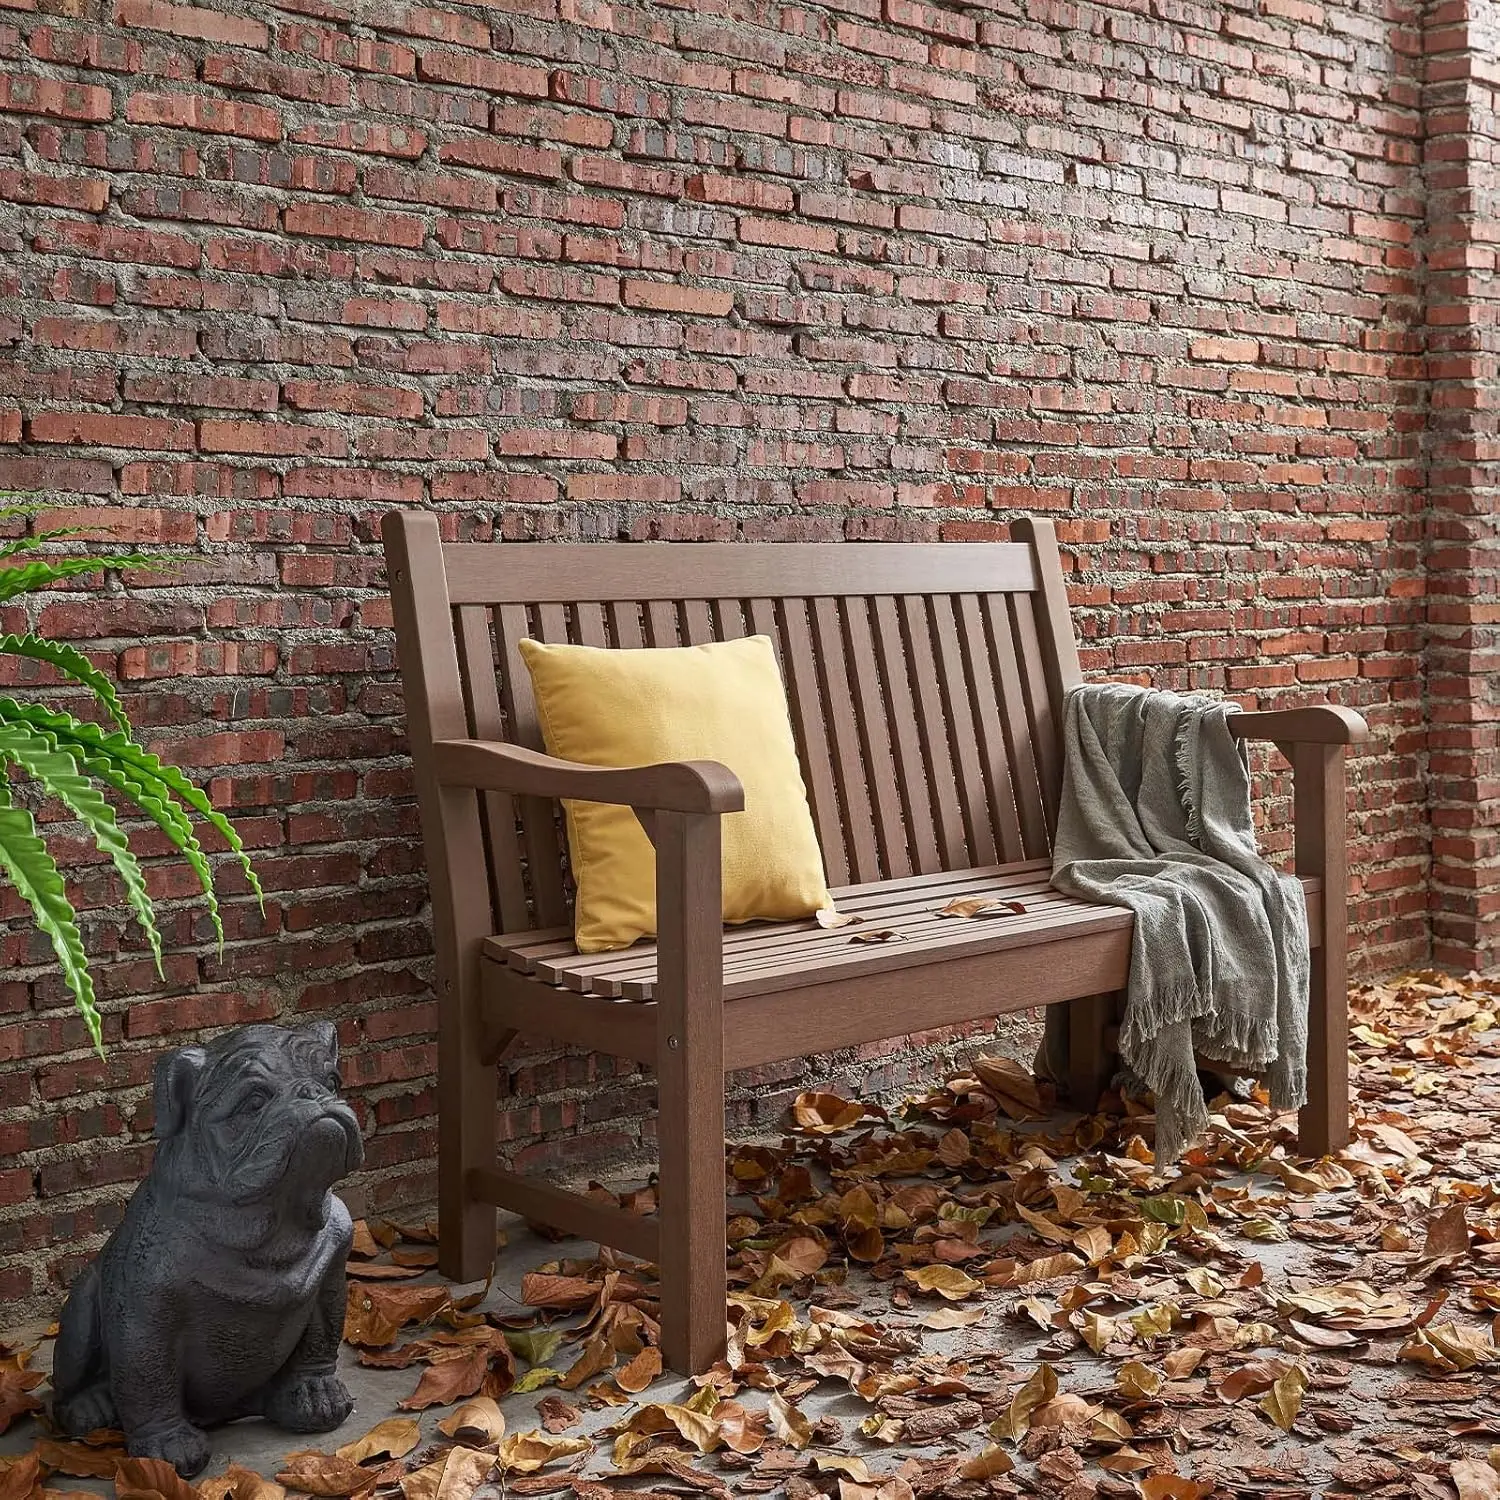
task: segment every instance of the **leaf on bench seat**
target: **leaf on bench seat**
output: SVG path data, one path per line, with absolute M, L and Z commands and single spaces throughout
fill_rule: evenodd
M 1027 908 L 1019 901 L 980 896 L 957 897 L 935 912 L 938 917 L 967 919 L 1005 914 L 1025 914 Z

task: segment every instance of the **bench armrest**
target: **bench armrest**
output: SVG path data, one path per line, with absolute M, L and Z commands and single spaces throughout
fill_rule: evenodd
M 1268 740 L 1290 744 L 1359 744 L 1369 738 L 1368 724 L 1360 714 L 1345 707 L 1324 704 L 1274 711 L 1242 712 L 1231 716 L 1228 722 L 1231 734 L 1240 739 Z
M 745 793 L 737 777 L 724 765 L 710 761 L 673 762 L 633 768 L 601 768 L 568 761 L 518 746 L 482 740 L 442 740 L 432 743 L 433 766 L 438 784 L 529 796 L 576 799 L 657 811 L 716 814 L 743 810 Z

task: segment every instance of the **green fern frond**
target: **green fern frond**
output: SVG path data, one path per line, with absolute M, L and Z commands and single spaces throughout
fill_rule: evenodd
M 66 557 L 46 561 L 41 560 L 9 568 L 0 569 L 0 601 L 47 587 L 60 580 L 113 568 L 137 567 L 162 569 L 161 560 L 146 554 L 123 553 L 111 555 Z
M 145 933 L 159 978 L 163 976 L 161 941 L 143 874 L 109 803 L 80 770 L 75 758 L 56 746 L 49 736 L 26 723 L 0 723 L 0 760 L 11 761 L 40 783 L 46 792 L 60 799 L 89 831 L 99 849 L 108 856 L 121 879 L 129 907 Z
M 8 558 L 35 549 L 48 542 L 64 538 L 87 535 L 97 535 L 97 528 L 67 527 L 50 529 L 7 541 L 0 545 L 0 559 Z M 0 510 L 0 519 L 17 513 L 11 510 Z
M 0 635 L 0 655 L 15 655 L 48 663 L 66 676 L 90 688 L 105 707 L 121 730 L 128 734 L 131 728 L 113 682 L 81 653 L 70 646 L 29 633 Z
M 87 771 L 149 816 L 197 875 L 220 951 L 224 942 L 224 931 L 210 867 L 188 816 L 168 794 L 164 796 L 158 779 L 141 775 L 131 761 L 119 758 L 107 748 L 107 741 L 119 736 L 105 736 L 101 731 L 38 705 L 26 705 L 7 698 L 0 698 L 0 723 L 24 723 L 46 736 L 54 747 L 68 752 Z M 93 729 L 93 735 L 76 734 L 72 731 Z
M 0 782 L 0 864 L 21 897 L 27 902 L 39 926 L 51 941 L 66 982 L 97 1051 L 103 1055 L 101 1022 L 76 916 L 66 894 L 63 878 L 49 851 L 38 836 L 31 812 L 12 804 L 8 787 Z

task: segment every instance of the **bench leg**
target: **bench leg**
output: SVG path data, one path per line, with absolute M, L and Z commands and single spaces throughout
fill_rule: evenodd
M 1106 1047 L 1105 1033 L 1115 1020 L 1115 995 L 1108 993 L 1078 999 L 1068 1003 L 1067 1012 L 1068 1051 L 1067 1062 L 1067 1088 L 1069 1101 L 1074 1108 L 1088 1114 L 1094 1110 L 1108 1085 L 1115 1066 L 1114 1054 Z
M 472 1023 L 472 999 L 461 992 L 477 988 L 477 976 L 473 985 L 443 982 L 439 990 L 438 1106 L 439 1110 L 439 1269 L 444 1276 L 456 1282 L 479 1281 L 489 1275 L 496 1251 L 496 1216 L 494 1206 L 476 1198 L 470 1188 L 470 1169 L 496 1166 L 497 1076 L 493 1050 L 482 1048 L 479 1028 Z
M 1299 1148 L 1308 1155 L 1323 1156 L 1343 1148 L 1350 1140 L 1348 1070 L 1346 785 L 1344 751 L 1342 745 L 1301 744 L 1281 747 L 1294 768 L 1295 866 L 1297 875 L 1320 876 L 1323 882 L 1322 942 L 1311 954 L 1307 1103 L 1298 1113 Z
M 658 860 L 658 1022 L 657 1063 L 659 1096 L 661 1332 L 663 1361 L 680 1374 L 699 1374 L 723 1354 L 726 1340 L 726 1205 L 724 1151 L 724 1046 L 719 818 L 657 812 L 651 832 Z

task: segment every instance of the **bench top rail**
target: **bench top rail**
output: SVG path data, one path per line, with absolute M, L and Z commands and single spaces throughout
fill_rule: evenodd
M 941 544 L 442 544 L 433 516 L 396 513 L 386 519 L 394 594 L 443 581 L 446 598 L 398 601 L 398 619 L 418 622 L 400 646 L 405 659 L 414 647 L 426 662 L 422 672 L 402 670 L 407 692 L 448 697 L 444 713 L 408 713 L 419 782 L 431 737 L 500 740 L 540 750 L 542 738 L 520 639 L 622 648 L 694 645 L 763 633 L 773 641 L 786 685 L 800 758 L 831 886 L 887 880 L 1047 857 L 1061 792 L 1060 709 L 1063 692 L 1081 676 L 1051 523 L 1018 521 L 1011 543 Z M 558 807 L 548 800 L 479 793 L 496 932 L 564 926 L 569 920 L 566 842 Z
M 541 604 L 728 597 L 820 597 L 1031 592 L 1039 588 L 1034 550 L 1026 544 L 784 543 L 490 544 L 459 543 L 442 546 L 450 604 Z

